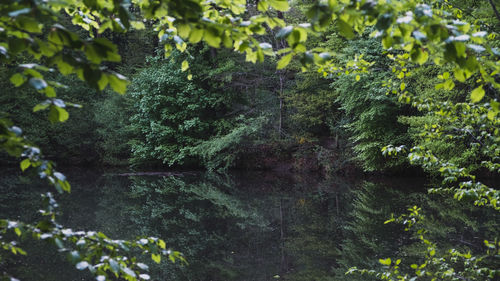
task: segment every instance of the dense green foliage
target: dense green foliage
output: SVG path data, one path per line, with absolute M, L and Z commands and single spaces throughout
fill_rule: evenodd
M 174 68 L 175 62 L 169 62 L 165 63 L 152 61 L 150 66 L 139 73 L 134 79 L 131 86 L 131 95 L 134 102 L 134 114 L 131 118 L 133 128 L 137 128 L 137 135 L 142 137 L 132 144 L 133 162 L 145 161 L 150 163 L 159 160 L 169 165 L 178 164 L 183 164 L 189 156 L 189 151 L 198 141 L 210 136 L 212 132 L 217 132 L 218 126 L 216 119 L 216 113 L 225 114 L 227 111 L 224 100 L 216 93 L 211 93 L 196 85 L 195 81 L 189 81 L 181 75 L 181 70 Z
M 390 67 L 391 63 L 382 54 L 383 50 L 380 44 L 372 39 L 358 39 L 341 51 L 349 58 L 357 54 L 363 54 L 365 59 L 376 63 L 370 67 L 377 70 L 366 74 L 341 76 L 334 80 L 331 86 L 336 92 L 337 100 L 345 114 L 344 128 L 350 132 L 355 157 L 363 169 L 370 171 L 381 171 L 393 168 L 396 170 L 401 163 L 384 158 L 380 152 L 383 147 L 389 144 L 409 143 L 405 127 L 397 123 L 397 117 L 403 113 L 401 106 L 397 104 L 394 97 L 386 95 L 386 90 L 380 86 L 381 82 L 391 77 Z
M 246 142 L 249 146 L 251 141 L 266 122 L 266 112 L 261 111 L 261 101 L 255 103 L 251 100 L 255 94 L 270 95 L 265 92 L 268 82 L 264 81 L 253 85 L 248 81 L 239 81 L 238 67 L 224 54 L 213 54 L 209 48 L 194 49 L 190 52 L 198 52 L 195 61 L 191 63 L 191 69 L 195 74 L 188 80 L 177 67 L 180 63 L 179 54 L 167 60 L 157 57 L 148 59 L 148 65 L 135 75 L 130 86 L 132 107 L 133 114 L 130 118 L 130 129 L 134 135 L 130 142 L 132 154 L 131 163 L 136 166 L 149 166 L 159 163 L 170 166 L 199 167 L 201 163 L 209 169 L 225 169 L 232 165 L 239 152 L 239 147 Z M 242 86 L 247 88 L 243 91 Z

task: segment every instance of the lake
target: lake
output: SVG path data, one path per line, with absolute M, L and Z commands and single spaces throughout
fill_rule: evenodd
M 428 227 L 433 230 L 431 237 L 444 244 L 457 244 L 473 249 L 480 249 L 485 238 L 498 237 L 498 214 L 485 209 L 477 209 L 439 195 L 428 196 L 425 191 L 429 184 L 424 178 L 404 178 L 322 177 L 317 175 L 285 174 L 266 172 L 234 172 L 224 175 L 195 172 L 184 172 L 171 175 L 154 173 L 149 175 L 106 173 L 78 169 L 67 172 L 72 188 L 71 194 L 57 194 L 56 198 L 60 206 L 60 223 L 75 230 L 96 230 L 116 239 L 131 239 L 140 236 L 154 236 L 164 238 L 168 247 L 182 252 L 189 264 L 163 262 L 158 266 L 148 257 L 141 257 L 151 268 L 152 280 L 370 280 L 363 276 L 344 275 L 348 267 L 379 268 L 378 258 L 400 257 L 411 261 L 419 245 L 403 227 L 395 223 L 383 224 L 393 213 L 400 215 L 415 204 L 424 208 L 429 219 Z M 1 254 L 0 272 L 6 271 L 21 280 L 95 280 L 88 273 L 76 270 L 54 246 L 43 242 L 26 239 L 20 244 L 29 254 L 25 257 Z M 0 177 L 0 213 L 2 217 L 32 222 L 38 218 L 37 212 L 41 207 L 40 194 L 52 188 L 34 176 L 21 175 L 16 171 L 4 171 Z

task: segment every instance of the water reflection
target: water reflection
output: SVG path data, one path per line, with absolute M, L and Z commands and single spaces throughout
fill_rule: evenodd
M 374 184 L 345 178 L 321 178 L 317 176 L 287 175 L 268 173 L 235 173 L 228 175 L 189 173 L 173 176 L 126 176 L 100 175 L 86 171 L 71 174 L 73 190 L 71 195 L 64 194 L 57 197 L 62 207 L 61 223 L 75 229 L 100 230 L 112 237 L 131 238 L 141 235 L 162 237 L 169 246 L 184 253 L 190 265 L 182 266 L 165 263 L 159 265 L 149 262 L 155 280 L 356 280 L 353 276 L 345 276 L 345 271 L 352 266 L 371 268 L 378 266 L 378 258 L 399 255 L 411 259 L 418 248 L 399 225 L 383 223 L 393 212 L 400 213 L 412 204 L 424 205 L 429 211 L 429 227 L 436 230 L 433 237 L 453 243 L 470 244 L 469 247 L 481 247 L 481 238 L 498 236 L 498 219 L 484 219 L 484 216 L 499 216 L 484 210 L 479 210 L 439 197 L 429 198 L 422 190 L 423 182 L 414 179 L 378 181 Z M 6 270 L 23 280 L 93 280 L 75 269 L 48 244 L 26 241 L 29 252 L 29 257 L 5 257 L 0 263 L 0 271 Z M 0 209 L 2 216 L 11 217 L 21 212 L 22 220 L 34 220 L 38 205 L 37 194 L 44 189 L 44 183 L 10 174 L 2 176 L 1 185 Z M 365 276 L 358 280 L 367 280 Z

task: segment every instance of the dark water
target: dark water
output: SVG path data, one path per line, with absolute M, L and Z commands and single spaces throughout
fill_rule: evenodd
M 368 280 L 364 277 L 345 276 L 344 272 L 351 266 L 377 268 L 379 258 L 401 256 L 411 260 L 418 247 L 400 225 L 382 223 L 393 213 L 402 214 L 409 206 L 418 205 L 426 209 L 433 238 L 445 245 L 451 244 L 480 250 L 484 238 L 498 237 L 498 214 L 481 209 L 475 209 L 440 196 L 429 197 L 425 192 L 426 181 L 418 178 L 364 180 L 338 177 L 326 179 L 311 175 L 290 175 L 253 172 L 218 175 L 199 173 L 186 173 L 175 176 L 120 176 L 79 170 L 68 173 L 72 187 L 72 194 L 57 195 L 61 213 L 59 220 L 64 226 L 79 230 L 98 230 L 115 239 L 129 239 L 144 235 L 162 237 L 170 248 L 183 252 L 190 265 L 184 266 L 168 263 L 156 265 L 147 257 L 142 257 L 152 268 L 151 276 L 156 280 Z M 1 252 L 0 271 L 6 271 L 22 280 L 94 280 L 91 276 L 75 269 L 52 245 L 26 239 L 21 245 L 29 252 L 27 257 L 13 257 Z M 0 178 L 0 217 L 15 218 L 28 222 L 37 220 L 36 211 L 41 208 L 39 194 L 51 188 L 35 178 L 5 172 Z

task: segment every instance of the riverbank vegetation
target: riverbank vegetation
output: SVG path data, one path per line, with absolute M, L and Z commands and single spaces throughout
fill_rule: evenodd
M 431 194 L 459 200 L 471 208 L 499 210 L 498 175 L 500 171 L 499 93 L 499 34 L 500 18 L 495 1 L 432 0 L 426 1 L 286 1 L 282 0 L 240 1 L 46 1 L 10 0 L 0 5 L 0 83 L 1 89 L 0 144 L 2 165 L 20 165 L 22 170 L 46 178 L 59 192 L 70 191 L 69 181 L 55 168 L 69 166 L 133 169 L 137 171 L 202 169 L 222 174 L 232 169 L 314 172 L 326 178 L 355 173 L 377 175 L 423 175 L 432 182 Z M 379 221 L 407 230 L 409 238 L 422 243 L 409 250 L 398 240 L 402 252 L 372 245 L 362 230 L 378 228 L 363 219 L 364 208 L 377 209 L 367 197 L 372 189 L 369 183 L 364 186 L 366 193 L 356 195 L 360 204 L 351 211 L 349 231 L 374 250 L 374 263 L 355 264 L 356 258 L 331 253 L 349 274 L 368 274 L 361 277 L 394 280 L 486 280 L 499 277 L 499 233 L 492 231 L 487 241 L 460 243 L 442 243 L 436 229 L 429 229 L 432 213 L 410 201 L 387 203 L 400 204 L 409 212 L 391 215 L 381 211 Z M 5 237 L 12 234 L 52 241 L 62 252 L 67 251 L 78 269 L 87 269 L 98 278 L 146 279 L 145 267 L 134 258 L 123 258 L 131 248 L 149 254 L 156 263 L 166 256 L 173 260 L 183 259 L 180 253 L 167 251 L 165 241 L 154 237 L 125 241 L 108 239 L 103 233 L 75 233 L 57 224 L 53 194 L 45 194 L 44 199 L 49 205 L 39 223 L 27 224 L 5 218 L 0 224 L 2 248 L 16 254 L 24 251 Z M 345 239 L 341 247 L 352 248 L 356 241 Z M 499 224 L 494 215 L 491 224 Z

